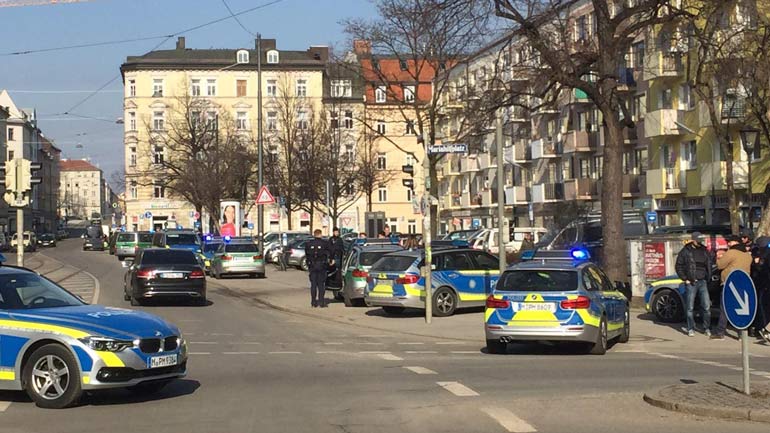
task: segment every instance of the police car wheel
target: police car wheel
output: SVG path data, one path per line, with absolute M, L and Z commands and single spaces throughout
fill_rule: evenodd
M 502 342 L 497 339 L 487 339 L 486 342 L 487 352 L 490 354 L 501 354 L 506 353 L 507 349 L 507 343 Z
M 77 363 L 71 352 L 59 344 L 48 344 L 37 349 L 30 357 L 24 367 L 22 377 L 24 389 L 38 407 L 56 409 L 65 408 L 74 404 L 80 399 L 82 392 L 80 383 L 81 379 Z
M 126 388 L 131 392 L 139 395 L 143 395 L 154 394 L 159 392 L 169 384 L 173 380 L 157 380 L 153 381 L 145 382 Z
M 303 258 L 300 264 L 299 269 L 303 270 L 304 271 L 308 271 L 309 269 L 309 267 L 306 259 Z
M 624 317 L 624 324 L 621 335 L 618 339 L 618 343 L 627 343 L 630 338 L 630 314 L 627 306 Z
M 657 319 L 665 323 L 676 323 L 682 321 L 684 318 L 684 310 L 682 302 L 678 295 L 673 290 L 667 289 L 662 289 L 655 293 L 652 299 L 652 306 L 651 308 Z
M 457 307 L 457 298 L 454 292 L 450 289 L 446 287 L 438 288 L 433 296 L 433 315 L 437 317 L 445 317 L 453 315 Z
M 603 355 L 606 353 L 608 345 L 607 330 L 607 322 L 606 317 L 602 316 L 599 325 L 596 342 L 591 345 L 589 353 L 593 355 Z

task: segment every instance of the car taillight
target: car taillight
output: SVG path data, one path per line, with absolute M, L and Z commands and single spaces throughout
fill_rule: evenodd
M 233 259 L 233 257 L 228 255 L 224 255 L 220 258 L 224 261 L 228 261 Z
M 585 309 L 590 308 L 591 301 L 589 297 L 583 296 L 579 296 L 575 299 L 570 299 L 561 301 L 560 304 L 561 309 Z
M 368 283 L 372 283 L 374 281 L 374 277 L 370 275 L 367 276 L 367 281 Z
M 261 255 L 254 255 L 253 258 L 254 261 L 262 260 L 263 258 L 263 256 Z
M 415 275 L 411 274 L 403 277 L 400 277 L 396 279 L 396 283 L 399 284 L 414 284 L 418 282 L 420 277 L 419 275 Z
M 205 278 L 205 275 L 203 271 L 199 269 L 195 269 L 197 270 L 193 270 L 189 275 L 189 278 L 194 279 L 200 279 Z
M 357 278 L 368 278 L 368 272 L 367 272 L 363 270 L 356 269 L 352 271 L 352 277 Z
M 510 301 L 502 299 L 497 299 L 491 294 L 486 301 L 486 308 L 499 309 L 510 308 Z
M 154 277 L 155 270 L 153 269 L 139 269 L 137 272 L 137 278 L 148 279 L 150 279 Z

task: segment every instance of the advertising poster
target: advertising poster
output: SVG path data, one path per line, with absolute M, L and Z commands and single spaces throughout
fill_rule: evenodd
M 238 201 L 221 201 L 220 206 L 220 236 L 240 236 L 241 219 L 240 204 Z
M 648 242 L 644 244 L 645 277 L 648 281 L 665 277 L 666 275 L 665 250 L 665 244 L 662 242 Z

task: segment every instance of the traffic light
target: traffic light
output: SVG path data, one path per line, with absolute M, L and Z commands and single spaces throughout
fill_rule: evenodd
M 42 163 L 36 162 L 32 162 L 26 159 L 22 159 L 22 173 L 21 173 L 23 181 L 22 182 L 23 191 L 30 191 L 32 188 L 32 186 L 42 183 L 42 178 L 34 175 L 34 173 L 41 169 L 42 169 Z
M 4 166 L 0 169 L 2 180 L 2 184 L 4 184 L 6 191 L 11 191 L 11 192 L 16 190 L 16 164 L 15 160 L 6 160 Z
M 410 164 L 406 165 L 402 165 L 402 172 L 406 173 L 410 175 L 410 178 L 404 179 L 402 181 L 403 186 L 404 186 L 412 190 L 414 190 L 414 166 Z
M 413 190 L 414 188 L 414 180 L 410 178 L 411 179 L 403 179 L 402 182 L 403 186 Z

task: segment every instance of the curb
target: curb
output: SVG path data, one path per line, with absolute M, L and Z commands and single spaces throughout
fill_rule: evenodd
M 653 406 L 670 411 L 711 418 L 730 420 L 750 421 L 766 423 L 770 423 L 770 410 L 708 405 L 704 404 L 700 405 L 696 404 L 679 402 L 669 399 L 660 395 L 660 391 L 650 394 L 646 392 L 643 396 L 643 400 Z M 671 386 L 663 389 L 671 388 Z

